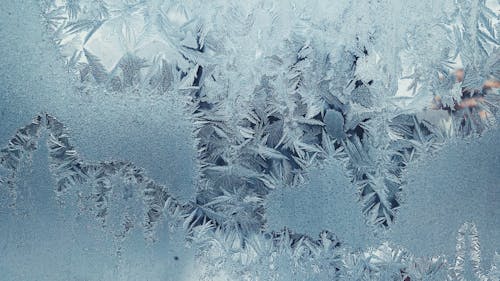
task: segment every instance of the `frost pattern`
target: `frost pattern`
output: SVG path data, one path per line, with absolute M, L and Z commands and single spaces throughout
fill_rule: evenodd
M 433 9 L 435 0 L 407 3 L 400 1 L 339 1 L 335 4 L 313 3 L 277 3 L 266 1 L 231 4 L 219 0 L 203 3 L 196 1 L 42 0 L 46 27 L 76 79 L 76 86 L 82 91 L 97 89 L 131 96 L 144 94 L 165 95 L 186 100 L 187 110 L 194 124 L 201 169 L 195 202 L 178 203 L 164 186 L 147 178 L 142 170 L 128 162 L 115 161 L 94 163 L 85 162 L 72 147 L 61 123 L 51 116 L 42 116 L 49 135 L 49 158 L 56 183 L 56 195 L 62 198 L 76 184 L 91 184 L 96 217 L 104 223 L 108 212 L 108 201 L 113 188 L 111 177 L 118 177 L 139 187 L 146 208 L 144 226 L 149 233 L 160 220 L 163 211 L 167 210 L 188 231 L 188 240 L 205 245 L 225 263 L 237 261 L 246 265 L 268 249 L 280 248 L 296 262 L 307 262 L 318 255 L 337 256 L 330 252 L 339 244 L 330 232 L 322 232 L 319 240 L 287 230 L 274 233 L 262 232 L 266 222 L 264 203 L 271 190 L 303 183 L 309 167 L 330 157 L 340 162 L 357 191 L 368 224 L 384 228 L 390 227 L 402 205 L 400 194 L 406 184 L 402 174 L 415 160 L 440 148 L 451 138 L 480 134 L 497 123 L 499 67 L 498 10 L 483 0 L 442 2 L 442 9 Z M 405 265 L 406 253 L 385 243 L 371 254 L 354 254 L 346 272 L 335 266 L 309 263 L 317 271 L 324 266 L 333 275 L 351 280 L 356 278 L 405 279 L 412 262 Z M 37 136 L 20 128 L 21 141 L 12 142 L 2 152 L 2 164 L 9 174 L 6 181 L 11 182 L 22 157 L 34 149 L 28 140 Z M 253 236 L 257 241 L 253 249 L 250 245 Z
M 477 280 L 488 280 L 487 276 L 483 274 L 480 265 L 480 246 L 477 228 L 474 224 L 470 223 L 464 223 L 461 227 L 458 232 L 457 243 L 457 256 L 453 270 L 453 279 L 460 280 L 467 280 L 464 275 L 465 271 L 464 269 L 466 260 L 470 259 L 472 266 L 472 270 L 474 275 Z M 469 248 L 469 251 L 466 249 Z
M 402 247 L 392 245 L 388 242 L 382 243 L 379 247 L 356 250 L 343 246 L 343 242 L 330 232 L 322 231 L 317 239 L 285 229 L 281 231 L 244 233 L 218 223 L 221 215 L 193 202 L 179 202 L 168 193 L 168 189 L 148 178 L 143 170 L 128 162 L 117 161 L 93 163 L 87 163 L 80 158 L 70 143 L 63 124 L 49 114 L 35 116 L 33 123 L 17 131 L 16 137 L 23 133 L 23 139 L 32 139 L 40 135 L 43 128 L 48 132 L 49 161 L 56 183 L 55 194 L 60 197 L 79 184 L 93 181 L 94 183 L 105 182 L 109 184 L 97 184 L 91 196 L 97 207 L 94 215 L 101 221 L 106 217 L 111 178 L 116 175 L 123 181 L 137 185 L 142 195 L 145 208 L 144 227 L 147 238 L 152 239 L 154 226 L 160 222 L 161 214 L 165 212 L 173 219 L 172 223 L 181 227 L 186 231 L 187 239 L 201 252 L 200 259 L 204 262 L 206 278 L 211 278 L 222 270 L 231 276 L 237 276 L 246 280 L 264 278 L 272 280 L 281 280 L 285 276 L 321 279 L 356 280 L 464 280 L 465 265 L 469 258 L 476 280 L 498 280 L 498 254 L 495 254 L 495 262 L 488 273 L 484 273 L 480 267 L 480 243 L 476 226 L 472 223 L 466 222 L 458 230 L 455 262 L 439 257 L 416 257 Z M 25 155 L 36 148 L 37 142 L 33 140 L 30 144 L 17 150 L 13 149 L 3 155 L 4 159 L 9 159 L 11 153 L 15 155 Z M 126 232 L 134 226 L 126 215 L 122 223 Z M 38 130 L 25 130 L 34 127 Z M 7 147 L 12 147 L 12 140 Z
M 466 222 L 473 223 L 481 237 L 482 255 L 482 262 L 487 265 L 492 264 L 494 251 L 498 251 L 498 233 L 500 229 L 498 222 L 500 202 L 496 199 L 499 195 L 497 171 L 500 167 L 497 154 L 491 152 L 497 149 L 500 131 L 496 129 L 484 133 L 481 138 L 475 139 L 468 138 L 462 139 L 448 140 L 446 146 L 434 155 L 428 155 L 422 158 L 408 169 L 404 176 L 407 182 L 402 194 L 402 206 L 394 223 L 391 227 L 391 240 L 395 243 L 404 243 L 407 249 L 418 255 L 431 254 L 441 254 L 451 257 L 455 255 L 455 244 L 450 240 L 450 236 L 457 236 L 450 230 L 457 230 Z
M 266 210 L 265 214 L 267 231 L 287 228 L 314 238 L 319 233 L 326 229 L 335 234 L 339 243 L 344 247 L 355 249 L 363 249 L 378 242 L 374 237 L 376 232 L 373 228 L 366 224 L 359 201 L 359 196 L 346 174 L 344 165 L 337 159 L 331 157 L 322 163 L 308 169 L 306 182 L 296 187 L 275 189 L 268 196 L 265 203 Z
M 223 214 L 218 223 L 230 224 L 246 233 L 256 230 L 264 223 L 262 202 L 269 190 L 284 185 L 296 185 L 303 182 L 303 171 L 315 161 L 327 158 L 328 150 L 342 150 L 349 174 L 362 196 L 363 211 L 371 224 L 387 226 L 392 222 L 399 207 L 398 194 L 404 185 L 399 176 L 410 161 L 439 147 L 447 136 L 477 134 L 496 122 L 495 113 L 498 106 L 498 92 L 492 88 L 482 86 L 487 79 L 498 81 L 498 33 L 494 24 L 499 15 L 484 1 L 463 1 L 451 6 L 445 3 L 443 11 L 422 18 L 412 14 L 414 7 L 405 3 L 371 3 L 362 8 L 357 4 L 342 1 L 330 7 L 300 3 L 295 6 L 264 1 L 236 6 L 219 3 L 144 1 L 58 1 L 45 2 L 45 20 L 71 71 L 77 72 L 83 88 L 99 85 L 109 91 L 166 94 L 185 97 L 196 128 L 201 174 L 197 202 L 211 211 Z M 449 112 L 436 123 L 429 122 L 423 112 L 434 98 L 436 107 Z M 407 24 L 394 31 L 392 27 L 400 24 L 386 18 L 385 10 L 400 13 Z M 467 96 L 479 96 L 474 107 L 460 106 Z M 403 38 L 388 47 L 383 43 L 398 35 Z M 429 34 L 436 40 L 423 44 Z M 349 23 L 360 28 L 347 30 Z M 428 9 L 431 1 L 418 8 Z M 459 70 L 466 74 L 457 80 Z
M 16 194 L 15 182 L 17 173 L 24 161 L 30 161 L 32 152 L 36 149 L 42 126 L 42 116 L 36 116 L 30 124 L 20 128 L 10 140 L 8 145 L 0 150 L 0 166 L 6 171 L 6 175 L 2 176 L 0 173 L 0 186 L 5 185 L 9 187 L 9 192 L 13 200 L 13 207 L 15 204 Z
M 2 166 L 12 171 L 11 182 L 21 162 L 30 158 L 30 153 L 36 149 L 41 132 L 43 128 L 49 135 L 47 142 L 50 166 L 55 181 L 54 192 L 63 201 L 63 195 L 76 186 L 88 184 L 93 187 L 90 197 L 95 205 L 95 216 L 104 224 L 108 213 L 108 201 L 112 191 L 111 178 L 117 175 L 123 182 L 136 185 L 143 198 L 145 209 L 144 227 L 149 233 L 159 221 L 164 208 L 175 208 L 178 203 L 169 196 L 165 186 L 157 184 L 146 176 L 143 170 L 126 161 L 105 161 L 97 163 L 89 163 L 83 160 L 71 144 L 63 124 L 49 114 L 36 116 L 31 124 L 18 130 L 15 136 L 6 148 L 2 149 Z M 12 182 L 9 188 L 15 192 L 15 186 Z

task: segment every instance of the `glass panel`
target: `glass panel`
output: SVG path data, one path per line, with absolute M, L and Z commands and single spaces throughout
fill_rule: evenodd
M 6 1 L 0 5 L 0 280 L 479 280 L 500 280 L 500 254 L 499 119 L 500 93 L 500 2 L 493 0 L 272 1 L 54 0 Z

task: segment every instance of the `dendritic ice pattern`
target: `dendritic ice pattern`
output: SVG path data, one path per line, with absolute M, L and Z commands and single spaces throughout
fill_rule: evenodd
M 67 0 L 34 0 L 2 4 L 0 37 L 1 89 L 0 152 L 0 235 L 0 270 L 8 280 L 404 280 L 500 280 L 500 156 L 499 152 L 500 60 L 500 4 L 497 0 L 265 1 Z M 56 237 L 69 252 L 48 249 L 50 257 L 64 254 L 48 268 L 36 243 L 38 237 Z M 95 263 L 76 256 L 79 241 L 85 246 L 83 253 Z M 35 210 L 43 210 L 38 223 Z

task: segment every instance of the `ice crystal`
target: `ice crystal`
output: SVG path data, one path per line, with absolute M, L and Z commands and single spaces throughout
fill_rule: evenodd
M 465 273 L 465 260 L 471 258 L 472 274 L 479 280 L 494 280 L 496 272 L 494 263 L 489 273 L 484 273 L 480 266 L 481 255 L 477 227 L 471 223 L 465 223 L 458 229 L 455 264 L 449 263 L 441 257 L 426 259 L 415 258 L 412 254 L 402 248 L 390 246 L 387 242 L 375 249 L 366 248 L 363 252 L 343 246 L 346 240 L 326 231 L 321 232 L 318 239 L 286 229 L 279 231 L 264 231 L 254 232 L 251 227 L 254 222 L 245 220 L 254 217 L 254 204 L 262 203 L 260 197 L 233 197 L 243 195 L 235 190 L 229 192 L 223 190 L 223 194 L 202 205 L 194 202 L 180 202 L 169 194 L 165 187 L 148 178 L 142 170 L 130 163 L 117 161 L 113 162 L 87 163 L 80 158 L 71 145 L 63 124 L 50 115 L 39 115 L 29 127 L 34 124 L 39 126 L 31 134 L 39 135 L 41 129 L 45 127 L 49 134 L 47 141 L 49 160 L 56 180 L 56 196 L 91 180 L 95 182 L 95 187 L 89 197 L 95 202 L 94 215 L 104 223 L 108 213 L 108 208 L 113 179 L 115 175 L 125 183 L 139 186 L 145 209 L 145 216 L 142 224 L 149 238 L 153 237 L 151 232 L 159 222 L 162 212 L 168 213 L 173 220 L 174 225 L 181 225 L 187 234 L 188 240 L 195 244 L 207 260 L 205 272 L 211 276 L 215 270 L 226 270 L 228 275 L 241 274 L 240 267 L 248 268 L 245 272 L 245 278 L 252 279 L 261 274 L 279 279 L 280 275 L 277 260 L 287 263 L 299 270 L 292 275 L 297 276 L 301 270 L 306 270 L 306 276 L 316 276 L 316 278 L 338 278 L 342 280 L 361 278 L 376 280 L 432 280 L 446 273 L 450 280 L 462 280 Z M 269 271 L 257 272 L 250 269 L 264 266 L 262 258 L 277 252 L 281 257 L 277 259 L 273 258 Z M 134 225 L 129 216 L 125 215 L 122 219 L 123 230 L 115 235 L 121 240 Z M 335 150 L 333 143 L 329 143 L 329 152 L 336 157 L 345 157 L 343 151 Z M 37 144 L 35 140 L 30 145 L 20 149 L 21 154 L 34 149 Z M 342 233 L 345 229 L 338 228 L 340 221 L 336 221 L 332 228 Z M 336 172 L 343 169 L 333 162 Z M 368 236 L 361 238 L 365 244 Z M 211 205 L 221 205 L 217 209 Z M 135 191 L 127 190 L 124 194 Z M 218 265 L 215 269 L 211 265 Z M 352 246 L 352 242 L 346 243 Z
M 359 25 L 360 31 L 349 32 L 334 19 L 329 19 L 320 24 L 322 18 L 307 17 L 307 6 L 263 3 L 254 7 L 250 4 L 220 10 L 207 8 L 215 3 L 198 6 L 195 2 L 182 3 L 101 1 L 98 6 L 86 0 L 78 3 L 48 1 L 46 15 L 55 36 L 72 70 L 78 71 L 83 87 L 89 79 L 111 91 L 127 91 L 140 89 L 155 93 L 178 92 L 189 97 L 193 121 L 196 127 L 202 181 L 197 200 L 203 204 L 224 198 L 262 197 L 280 181 L 292 186 L 303 181 L 302 171 L 318 159 L 325 158 L 323 143 L 328 138 L 335 139 L 346 151 L 350 160 L 349 171 L 361 194 L 365 212 L 372 224 L 388 225 L 393 219 L 398 206 L 397 195 L 402 184 L 398 178 L 407 161 L 436 148 L 444 135 L 480 133 L 486 125 L 495 122 L 491 111 L 496 110 L 495 92 L 490 93 L 474 108 L 457 106 L 463 94 L 476 95 L 485 79 L 495 79 L 498 41 L 493 23 L 498 16 L 484 1 L 462 2 L 435 15 L 437 22 L 425 21 L 423 27 L 410 20 L 405 26 L 407 36 L 390 48 L 384 48 L 382 42 L 395 34 L 404 35 L 405 30 L 387 31 L 395 22 L 377 19 L 383 17 L 383 7 L 407 15 L 412 8 L 386 3 L 372 3 L 364 10 L 340 3 L 326 11 L 340 10 L 339 19 Z M 454 107 L 448 118 L 453 128 L 436 128 L 415 116 L 428 105 L 434 95 L 439 107 Z M 253 228 L 258 227 L 262 210 L 258 199 L 234 214 Z M 231 24 L 229 30 L 221 20 L 212 21 L 214 17 L 227 17 Z M 464 78 L 455 78 L 460 62 L 464 68 Z M 421 44 L 427 34 L 436 39 L 430 44 Z M 114 50 L 113 55 L 95 55 L 103 49 Z M 374 13 L 361 22 L 357 19 L 368 12 Z M 409 93 L 405 93 L 403 86 L 409 78 Z M 412 97 L 402 104 L 398 100 L 400 96 Z M 285 15 L 295 20 L 284 26 Z M 464 13 L 471 8 L 475 13 L 471 18 Z M 67 17 L 54 17 L 60 9 Z M 245 49 L 237 49 L 242 42 L 247 42 Z M 263 29 L 266 22 L 272 23 L 269 30 Z M 213 209 L 222 203 L 208 204 Z M 275 39 L 279 27 L 280 37 Z
M 111 183 L 114 176 L 120 177 L 123 182 L 132 184 L 136 186 L 143 199 L 145 211 L 144 227 L 147 232 L 151 232 L 160 219 L 164 209 L 178 208 L 178 203 L 169 195 L 165 186 L 156 183 L 148 177 L 143 170 L 126 161 L 104 161 L 96 163 L 85 162 L 71 144 L 64 125 L 51 115 L 46 114 L 45 116 L 40 115 L 35 118 L 33 123 L 19 130 L 7 147 L 2 150 L 4 152 L 2 166 L 12 170 L 13 175 L 18 170 L 22 156 L 36 149 L 38 144 L 37 140 L 42 128 L 45 128 L 49 135 L 47 142 L 49 163 L 55 182 L 54 190 L 57 197 L 61 197 L 71 189 L 89 183 L 92 187 L 90 198 L 94 203 L 95 216 L 104 223 L 108 214 L 108 206 L 113 187 Z M 15 191 L 15 186 L 11 187 Z
M 37 148 L 37 144 L 42 124 L 41 125 L 42 117 L 40 116 L 36 116 L 31 123 L 19 129 L 13 137 L 9 141 L 8 145 L 0 150 L 0 166 L 6 171 L 6 175 L 0 177 L 0 186 L 4 185 L 9 187 L 9 193 L 11 193 L 12 200 L 12 204 L 15 204 L 16 198 L 16 190 L 15 186 L 16 176 L 23 162 L 30 161 L 32 152 Z
M 189 200 L 176 198 L 164 184 L 147 176 L 146 171 L 127 160 L 87 161 L 71 143 L 67 127 L 51 114 L 38 115 L 32 123 L 19 129 L 0 152 L 0 185 L 6 183 L 15 203 L 17 172 L 35 149 L 42 133 L 47 135 L 48 161 L 57 200 L 62 204 L 76 198 L 83 212 L 89 210 L 103 227 L 121 228 L 116 234 L 122 241 L 137 224 L 141 224 L 148 238 L 153 238 L 166 213 L 171 226 L 180 226 L 205 261 L 206 279 L 217 271 L 243 279 L 426 280 L 476 278 L 480 280 L 494 280 L 496 262 L 490 271 L 480 268 L 479 236 L 483 226 L 461 212 L 451 223 L 444 223 L 447 233 L 458 231 L 455 262 L 451 261 L 449 253 L 421 253 L 401 238 L 398 245 L 383 239 L 398 241 L 397 230 L 405 226 L 397 219 L 419 208 L 409 194 L 425 195 L 427 184 L 418 184 L 415 191 L 406 173 L 433 154 L 438 152 L 458 138 L 474 138 L 497 126 L 500 82 L 499 10 L 497 2 L 482 0 L 434 1 L 326 1 L 264 1 L 232 3 L 226 1 L 98 0 L 41 0 L 46 30 L 65 62 L 77 91 L 83 95 L 119 95 L 130 100 L 161 96 L 183 106 L 183 110 L 192 123 L 197 155 L 196 194 Z M 318 215 L 319 226 L 294 225 L 302 217 L 291 215 L 290 222 L 282 226 L 273 215 L 273 196 L 285 192 L 287 196 L 300 193 L 306 187 L 309 201 L 319 196 L 321 189 L 332 188 L 338 205 L 347 207 L 335 219 L 323 224 L 330 211 Z M 375 242 L 365 237 L 349 237 L 354 217 L 357 222 L 357 232 L 374 231 L 365 236 L 380 235 Z M 331 186 L 325 177 L 337 174 L 338 186 Z M 317 176 L 318 166 L 325 165 L 329 174 Z M 140 220 L 136 217 L 137 204 L 145 209 Z M 125 208 L 118 223 L 110 217 Z M 473 271 L 465 269 L 467 256 Z M 491 240 L 485 239 L 491 254 Z M 469 197 L 482 199 L 476 192 Z

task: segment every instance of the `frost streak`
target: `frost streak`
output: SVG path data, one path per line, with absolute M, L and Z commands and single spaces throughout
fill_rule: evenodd
M 456 259 L 454 267 L 452 267 L 452 276 L 453 280 L 467 280 L 466 273 L 465 264 L 469 258 L 472 266 L 472 271 L 477 280 L 481 281 L 485 281 L 489 280 L 487 276 L 482 272 L 481 265 L 481 255 L 479 238 L 479 234 L 475 225 L 475 224 L 466 222 L 462 225 L 458 231 L 456 250 Z

